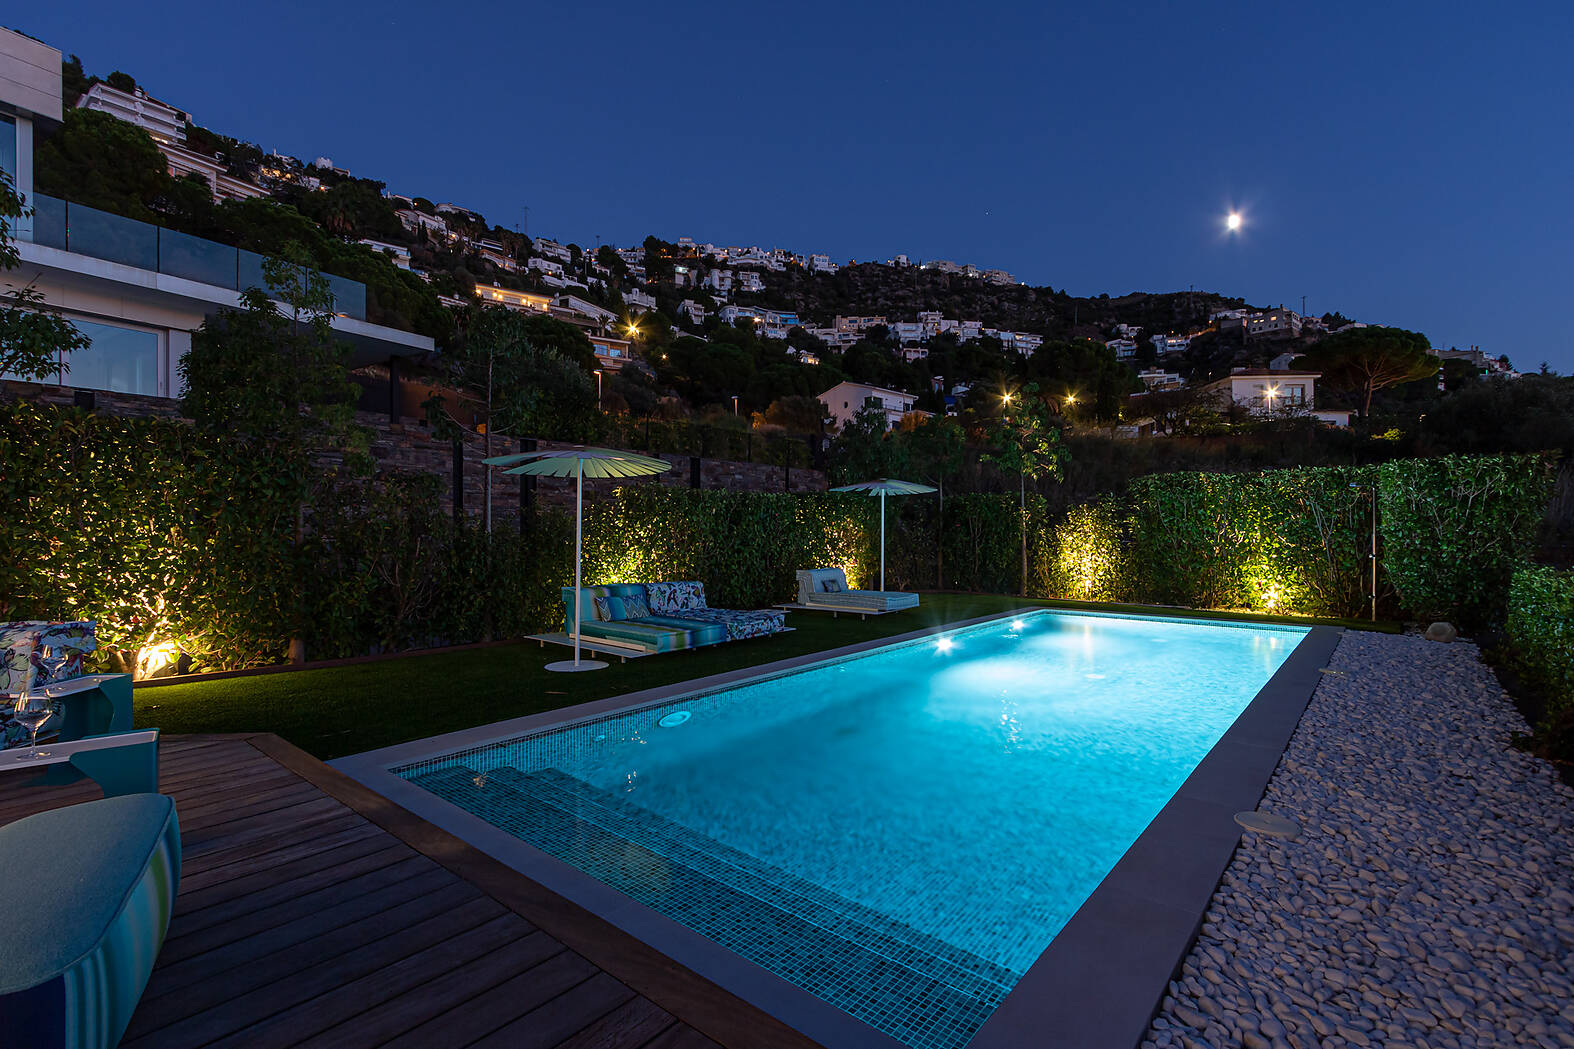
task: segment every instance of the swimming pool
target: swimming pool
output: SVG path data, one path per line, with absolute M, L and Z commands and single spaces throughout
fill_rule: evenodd
M 908 641 L 773 676 L 394 765 L 391 773 L 590 876 L 915 1049 L 955 1049 L 973 1036 L 1296 647 L 1305 628 L 1038 611 Z

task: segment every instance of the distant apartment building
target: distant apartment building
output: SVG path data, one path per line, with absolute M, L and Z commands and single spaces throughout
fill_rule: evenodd
M 1135 358 L 1139 344 L 1133 338 L 1118 338 L 1106 341 L 1105 346 L 1114 351 L 1116 358 L 1122 360 Z
M 935 271 L 948 274 L 958 274 L 962 273 L 962 267 L 949 260 L 941 259 L 936 259 L 923 262 L 921 269 Z
M 413 233 L 423 232 L 429 233 L 442 240 L 451 240 L 455 237 L 450 231 L 445 220 L 410 207 L 395 210 L 396 216 L 406 231 Z
M 651 295 L 636 288 L 629 288 L 622 291 L 622 298 L 626 306 L 632 311 L 649 311 L 656 309 L 656 299 Z
M 1148 392 L 1164 391 L 1178 389 L 1184 384 L 1182 378 L 1178 373 L 1166 371 L 1162 369 L 1154 368 L 1138 371 L 1138 377 L 1143 383 Z
M 923 323 L 899 321 L 888 326 L 892 336 L 900 344 L 906 344 L 912 342 L 921 342 L 927 340 L 927 328 Z
M 724 269 L 712 269 L 706 272 L 703 282 L 703 286 L 711 290 L 720 296 L 728 296 L 732 292 L 734 279 L 731 271 Z
M 703 305 L 693 301 L 685 299 L 680 303 L 679 310 L 680 314 L 687 317 L 692 325 L 697 327 L 703 325 L 708 315 L 708 311 Z
M 1245 323 L 1247 335 L 1254 338 L 1296 338 L 1301 334 L 1302 324 L 1300 316 L 1293 311 L 1282 309 L 1267 310 L 1246 314 Z
M 182 144 L 186 141 L 185 127 L 191 119 L 190 114 L 154 98 L 138 87 L 129 92 L 115 88 L 104 82 L 98 82 L 89 87 L 76 102 L 77 107 L 106 113 L 143 129 L 158 142 Z
M 614 327 L 618 319 L 617 314 L 579 297 L 569 294 L 559 294 L 553 302 L 554 311 L 567 310 L 591 321 L 596 328 L 603 329 Z
M 528 269 L 546 274 L 561 277 L 564 272 L 562 263 L 554 259 L 534 255 L 528 262 Z
M 1338 427 L 1348 427 L 1352 412 L 1340 409 L 1320 409 L 1316 407 L 1315 384 L 1321 373 L 1304 371 L 1236 368 L 1229 376 L 1201 387 L 1201 392 L 1222 402 L 1243 406 L 1253 414 L 1269 417 L 1285 414 L 1305 414 Z
M 690 267 L 683 265 L 676 265 L 673 270 L 673 282 L 675 286 L 682 288 L 693 287 L 696 282 L 694 271 Z
M 411 253 L 408 247 L 367 238 L 363 238 L 357 242 L 367 246 L 380 253 L 391 257 L 391 261 L 398 269 L 411 270 Z
M 572 259 L 572 254 L 569 248 L 554 241 L 543 238 L 538 238 L 533 243 L 533 249 L 536 254 L 545 256 L 556 260 L 562 263 L 569 263 Z
M 825 254 L 811 254 L 808 258 L 807 268 L 812 272 L 835 273 L 839 267 Z
M 812 335 L 823 343 L 830 347 L 843 350 L 857 343 L 862 336 L 858 330 L 840 330 L 833 328 L 816 328 L 806 329 Z
M 1144 329 L 1140 326 L 1136 326 L 1125 323 L 1119 323 L 1114 326 L 1114 331 L 1118 338 L 1134 340 L 1138 338 Z
M 1017 283 L 1013 275 L 1006 271 L 995 269 L 986 269 L 979 274 L 985 282 L 998 285 L 1011 285 Z
M 505 252 L 500 245 L 496 247 L 484 246 L 478 243 L 476 247 L 477 254 L 485 261 L 511 274 L 519 271 L 519 263 Z
M 818 396 L 837 429 L 844 426 L 867 404 L 873 404 L 884 410 L 889 426 L 899 425 L 905 416 L 915 411 L 915 398 L 910 394 L 860 383 L 843 382 Z
M 475 295 L 484 303 L 497 304 L 522 313 L 549 313 L 552 303 L 550 296 L 491 285 L 483 285 L 477 284 L 474 290 Z
M 230 174 L 225 163 L 221 160 L 177 144 L 155 140 L 156 144 L 165 158 L 169 174 L 174 178 L 197 176 L 207 183 L 215 203 L 225 200 L 244 200 L 267 195 L 267 191 L 249 181 Z
M 912 265 L 909 255 L 903 254 L 898 254 L 889 261 L 889 265 L 896 267 L 907 267 Z
M 1185 352 L 1189 348 L 1190 342 L 1190 336 L 1183 336 L 1171 334 L 1164 335 L 1154 334 L 1149 340 L 1158 355 L 1176 354 Z
M 760 274 L 753 270 L 738 270 L 733 272 L 734 286 L 739 292 L 755 294 L 763 292 L 766 286 Z
M 861 332 L 871 327 L 887 325 L 887 318 L 882 315 L 871 315 L 867 316 L 835 316 L 833 323 L 834 330 L 841 332 Z
M 598 363 L 605 369 L 611 371 L 619 371 L 632 360 L 631 343 L 627 340 L 593 334 L 587 335 Z
M 100 211 L 37 192 L 34 183 L 34 125 L 59 123 L 63 116 L 61 52 L 23 35 L 0 28 L 0 168 L 33 210 L 13 221 L 18 264 L 7 279 L 35 290 L 91 343 L 87 348 L 62 356 L 59 372 L 45 381 L 81 392 L 79 402 L 92 406 L 96 391 L 174 399 L 183 394 L 180 364 L 196 329 L 221 309 L 238 308 L 245 290 L 266 285 L 262 255 Z M 389 370 L 389 411 L 397 413 L 399 362 L 434 352 L 432 338 L 368 322 L 364 284 L 324 273 L 334 304 L 328 323 L 335 339 L 347 348 L 351 367 L 382 365 Z

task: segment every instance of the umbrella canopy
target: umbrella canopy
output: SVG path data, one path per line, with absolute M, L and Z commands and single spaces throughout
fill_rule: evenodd
M 866 492 L 872 496 L 885 494 L 898 495 L 929 494 L 937 491 L 935 487 L 895 479 L 879 478 L 873 480 L 829 489 L 838 492 Z
M 670 464 L 662 460 L 629 452 L 593 447 L 574 446 L 565 448 L 492 457 L 482 460 L 486 465 L 511 467 L 503 472 L 518 475 L 576 477 L 575 576 L 574 623 L 574 660 L 547 664 L 547 670 L 572 671 L 604 668 L 606 664 L 598 660 L 580 660 L 582 587 L 581 582 L 583 479 L 625 478 L 654 475 L 670 469 Z
M 836 492 L 864 492 L 872 496 L 878 496 L 881 502 L 880 554 L 881 558 L 880 579 L 880 590 L 884 591 L 885 579 L 885 495 L 908 495 L 934 493 L 937 488 L 917 483 L 885 478 L 878 478 L 872 480 L 829 489 Z
M 630 452 L 594 447 L 575 446 L 567 448 L 513 454 L 488 458 L 482 461 L 488 465 L 513 467 L 504 471 L 510 474 L 565 477 L 578 476 L 594 479 L 645 476 L 663 472 L 671 468 L 671 463 Z

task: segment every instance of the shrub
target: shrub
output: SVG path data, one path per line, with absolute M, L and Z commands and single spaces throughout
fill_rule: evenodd
M 1040 587 L 1036 592 L 1048 596 L 1090 601 L 1115 601 L 1123 599 L 1128 587 L 1121 515 L 1118 504 L 1110 499 L 1071 508 L 1064 520 L 1051 530 L 1042 548 Z
M 1513 573 L 1508 596 L 1505 629 L 1510 642 L 1511 660 L 1522 675 L 1547 700 L 1546 725 L 1551 726 L 1562 714 L 1574 712 L 1574 571 L 1562 571 L 1546 566 L 1525 566 Z
M 1532 553 L 1551 497 L 1553 476 L 1551 460 L 1539 455 L 1490 457 L 1451 456 L 1390 462 L 1378 467 L 1384 567 L 1404 607 L 1424 619 L 1451 619 L 1471 625 L 1500 619 L 1513 573 Z

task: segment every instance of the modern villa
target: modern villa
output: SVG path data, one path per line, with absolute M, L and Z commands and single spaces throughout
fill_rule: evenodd
M 62 119 L 61 52 L 20 34 L 0 28 L 0 164 L 33 212 L 18 223 L 17 243 L 22 265 L 6 279 L 35 288 L 93 342 L 90 350 L 63 364 L 71 386 L 91 398 L 93 390 L 173 400 L 182 394 L 177 363 L 190 345 L 191 333 L 220 308 L 238 306 L 241 290 L 264 284 L 261 255 L 34 192 L 33 153 L 36 131 Z M 364 285 L 328 274 L 334 300 L 333 330 L 353 351 L 353 366 L 385 365 L 391 381 L 389 405 L 398 403 L 399 362 L 433 352 L 432 338 L 368 322 Z

